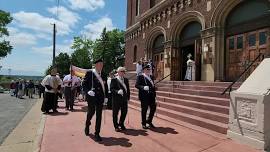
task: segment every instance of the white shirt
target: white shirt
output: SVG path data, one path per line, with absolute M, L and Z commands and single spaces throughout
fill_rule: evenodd
M 107 82 L 108 88 L 108 92 L 111 93 L 110 89 L 111 81 L 112 78 L 110 77 L 108 77 Z
M 61 85 L 61 79 L 59 77 L 55 76 L 48 75 L 43 79 L 42 84 L 45 88 L 45 92 L 55 93 L 54 90 L 55 88 L 56 90 L 58 86 Z M 49 90 L 44 86 L 48 85 L 52 87 L 54 89 Z
M 136 66 L 136 71 L 137 75 L 141 74 L 142 72 L 142 64 L 137 63 Z
M 77 86 L 81 85 L 80 84 L 80 79 L 76 76 L 72 76 L 71 78 L 71 74 L 67 75 L 66 75 L 63 80 L 63 83 L 65 87 L 71 87 L 71 84 L 67 81 L 72 81 L 72 87 Z

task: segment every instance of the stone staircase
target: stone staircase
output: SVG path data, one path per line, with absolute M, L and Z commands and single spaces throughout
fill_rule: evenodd
M 204 132 L 208 134 L 214 134 L 218 136 L 221 134 L 226 134 L 229 118 L 229 106 L 230 102 L 228 94 L 222 95 L 221 94 L 230 83 L 228 82 L 206 82 L 198 81 L 194 82 L 180 81 L 166 81 L 158 83 L 157 88 L 158 86 L 157 97 L 157 109 L 156 116 L 162 119 L 197 130 Z M 135 87 L 135 80 L 130 80 L 131 98 L 129 103 L 129 107 L 140 111 L 140 102 L 138 99 L 138 91 Z M 232 88 L 234 89 L 238 88 L 240 84 L 236 84 L 236 87 Z

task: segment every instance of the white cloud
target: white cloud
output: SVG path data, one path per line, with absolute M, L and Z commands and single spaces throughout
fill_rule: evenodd
M 25 47 L 29 46 L 34 45 L 37 43 L 37 39 L 36 38 L 33 34 L 22 32 L 20 32 L 17 28 L 9 27 L 8 30 L 10 35 L 9 36 L 8 38 L 7 36 L 7 40 L 9 40 L 12 46 L 17 47 Z
M 89 24 L 84 26 L 84 30 L 81 33 L 92 40 L 94 40 L 100 37 L 100 33 L 101 34 L 104 27 L 106 27 L 107 30 L 111 30 L 115 28 L 113 25 L 111 18 L 107 17 L 104 17 L 100 19 L 95 22 L 90 21 Z
M 62 22 L 67 24 L 71 26 L 74 26 L 80 19 L 79 15 L 78 14 L 68 10 L 67 8 L 60 6 L 57 10 L 57 7 L 48 8 L 48 11 L 53 14 L 56 15 L 58 14 L 58 19 Z
M 56 20 L 52 18 L 45 17 L 37 13 L 20 11 L 20 12 L 13 14 L 15 24 L 20 27 L 29 29 L 34 30 L 37 32 L 41 32 L 50 33 L 50 35 L 53 31 L 53 27 L 52 24 L 55 23 L 56 23 L 57 27 L 57 33 L 60 35 L 66 35 L 71 32 L 71 30 L 68 24 L 66 24 L 63 22 Z
M 52 55 L 53 53 L 53 46 L 51 45 L 52 46 L 38 47 L 32 47 L 32 50 L 37 53 L 40 54 L 48 55 Z M 62 52 L 65 53 L 71 54 L 72 52 L 71 47 L 70 49 L 71 45 L 72 44 L 66 44 L 68 45 L 62 44 L 58 44 L 60 45 L 56 45 L 56 56 L 60 53 Z
M 71 5 L 70 7 L 73 9 L 77 10 L 82 9 L 88 11 L 93 11 L 99 8 L 103 8 L 105 5 L 105 4 L 104 0 L 68 0 Z

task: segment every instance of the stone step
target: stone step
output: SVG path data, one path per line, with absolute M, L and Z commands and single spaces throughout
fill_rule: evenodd
M 215 112 L 207 110 L 187 106 L 179 104 L 177 104 L 166 102 L 159 100 L 157 100 L 157 106 L 160 107 L 168 109 L 179 112 L 181 112 L 196 116 L 208 119 L 215 121 L 216 121 L 227 124 L 229 120 L 228 115 L 229 114 L 224 114 L 219 112 Z M 132 99 L 136 101 L 139 101 L 137 97 L 131 96 L 131 100 Z
M 222 123 L 215 121 L 203 118 L 185 113 L 168 109 L 167 108 L 157 107 L 157 113 L 163 115 L 170 117 L 195 125 L 211 130 L 215 131 L 219 133 L 226 134 L 227 130 L 227 124 Z M 140 107 L 140 103 L 138 101 L 131 99 L 129 103 L 130 104 L 135 106 Z
M 190 123 L 188 123 L 184 121 L 167 116 L 165 115 L 157 114 L 154 116 L 160 119 L 164 120 L 177 125 L 184 127 L 200 132 L 210 135 L 221 140 L 226 139 L 227 139 L 227 136 L 225 134 L 219 133 L 215 131 L 210 130 L 196 125 L 194 125 Z M 133 105 L 131 104 L 129 104 L 129 108 L 139 111 L 141 111 L 141 108 Z M 153 121 L 155 124 L 155 119 Z
M 230 82 L 214 82 L 198 81 L 164 81 L 160 82 L 156 85 L 167 85 L 165 84 L 172 85 L 178 85 L 180 86 L 187 85 L 204 86 L 209 86 L 222 87 L 226 88 L 227 87 L 232 83 Z M 238 88 L 242 83 L 236 83 L 232 86 Z M 134 84 L 135 85 L 136 80 L 129 80 L 130 84 Z M 156 79 L 155 82 L 157 82 Z
M 224 95 L 221 95 L 221 92 L 214 91 L 202 90 L 193 90 L 187 89 L 177 88 L 169 87 L 171 88 L 165 87 L 158 87 L 158 91 L 172 92 L 174 93 L 189 94 L 193 95 L 206 96 L 214 97 L 225 98 L 229 98 L 229 94 L 228 93 Z M 132 91 L 136 91 L 137 89 L 135 88 L 131 88 Z
M 175 93 L 168 92 L 162 91 L 157 91 L 157 96 L 166 98 L 166 97 L 170 98 L 193 101 L 196 101 L 200 103 L 206 103 L 216 105 L 224 106 L 229 107 L 229 99 L 223 98 L 212 97 L 196 95 L 187 94 Z M 137 95 L 139 90 L 131 88 L 131 93 L 135 95 L 135 94 Z

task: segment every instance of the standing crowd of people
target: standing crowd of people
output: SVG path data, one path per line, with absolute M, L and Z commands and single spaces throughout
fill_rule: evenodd
M 33 80 L 27 80 L 19 79 L 15 81 L 13 79 L 10 84 L 10 95 L 23 100 L 24 96 L 31 98 L 33 98 L 33 95 L 36 94 L 42 94 L 43 90 L 43 89 L 38 81 L 34 82 Z

